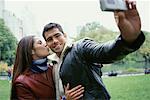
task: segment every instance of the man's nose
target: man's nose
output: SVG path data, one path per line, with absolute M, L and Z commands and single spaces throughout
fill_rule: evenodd
M 57 38 L 53 37 L 53 43 L 57 42 L 58 41 Z

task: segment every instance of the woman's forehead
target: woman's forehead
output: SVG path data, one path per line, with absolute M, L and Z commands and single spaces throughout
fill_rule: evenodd
M 35 42 L 42 41 L 44 44 L 45 42 L 45 40 L 37 36 L 35 36 L 34 39 Z
M 40 37 L 36 36 L 35 35 L 34 40 L 40 40 Z

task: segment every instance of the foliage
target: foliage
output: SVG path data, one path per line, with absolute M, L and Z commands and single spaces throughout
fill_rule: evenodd
M 137 69 L 136 69 L 132 67 L 133 68 L 129 68 L 128 67 L 127 72 L 133 72 L 131 73 L 136 72 L 137 72 Z
M 8 65 L 11 65 L 12 64 L 15 57 L 15 52 L 17 44 L 17 40 L 8 28 L 9 27 L 6 27 L 4 22 L 1 18 L 0 20 L 0 61 L 3 61 L 8 63 Z
M 139 52 L 143 57 L 145 61 L 145 65 L 147 68 L 147 63 L 150 63 L 150 32 L 148 32 L 144 31 L 144 33 L 146 37 L 146 39 L 143 46 L 139 49 Z
M 115 32 L 113 32 L 104 27 L 98 23 L 96 22 L 91 22 L 93 23 L 88 23 L 84 26 L 81 27 L 79 33 L 76 38 L 73 39 L 76 41 L 83 38 L 88 37 L 96 41 L 100 42 L 104 42 L 109 40 L 115 38 L 117 33 Z
M 104 81 L 105 85 L 109 92 L 112 98 L 110 99 L 113 100 L 149 100 L 150 96 L 149 93 L 150 95 L 150 85 L 149 87 L 150 79 L 150 75 L 142 75 L 140 76 L 136 76 L 120 77 L 112 77 L 104 78 Z
M 145 36 L 146 38 L 144 43 L 140 48 L 140 49 L 133 53 L 129 55 L 125 58 L 122 60 L 125 62 L 131 63 L 132 62 L 139 62 L 144 63 L 144 65 L 140 67 L 149 67 L 150 61 L 150 43 L 149 45 L 150 39 L 149 41 L 150 36 L 150 32 L 146 32 L 144 31 Z
M 4 72 L 8 70 L 8 64 L 3 62 L 0 62 L 0 72 Z
M 112 71 L 119 72 L 117 73 L 122 74 L 137 73 L 144 73 L 144 68 L 140 66 L 144 66 L 144 63 L 138 62 L 131 62 L 127 64 L 120 64 L 122 63 L 114 64 L 105 64 L 103 68 L 102 67 L 102 71 L 104 74 L 109 72 Z M 132 70 L 132 72 L 129 71 Z
M 77 36 L 74 40 L 76 41 L 83 38 L 88 37 L 98 42 L 104 42 L 115 39 L 119 34 L 118 32 L 114 32 L 110 30 L 109 30 L 98 23 L 96 22 L 90 22 L 92 23 L 88 23 L 80 28 L 79 34 Z M 146 67 L 150 64 L 150 32 L 145 32 L 144 30 L 144 32 L 146 39 L 144 43 L 139 50 L 128 55 L 123 59 L 114 63 L 113 64 L 113 65 L 117 65 L 120 66 L 120 64 L 124 64 L 127 65 L 131 64 L 133 65 L 129 67 L 131 67 L 135 64 L 136 66 L 136 63 L 143 63 L 134 67 L 138 67 L 140 66 L 141 68 Z M 146 63 L 143 65 L 141 64 Z

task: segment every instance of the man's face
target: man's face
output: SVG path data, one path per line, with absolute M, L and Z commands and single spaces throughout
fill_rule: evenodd
M 66 37 L 61 31 L 60 32 L 58 28 L 54 28 L 50 30 L 48 30 L 48 31 L 44 33 L 46 41 L 47 44 L 50 49 L 57 54 L 61 54 L 61 53 L 63 50 L 64 46 L 66 42 Z

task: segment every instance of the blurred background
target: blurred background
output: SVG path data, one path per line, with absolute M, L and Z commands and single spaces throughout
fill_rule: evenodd
M 103 42 L 114 39 L 119 35 L 119 29 L 118 29 L 113 16 L 113 12 L 102 12 L 100 8 L 99 0 L 0 0 L 0 100 L 5 100 L 9 98 L 11 80 L 12 74 L 13 64 L 15 57 L 16 47 L 19 40 L 23 37 L 29 35 L 36 35 L 42 38 L 42 32 L 44 25 L 50 22 L 55 22 L 61 24 L 64 30 L 68 35 L 71 41 L 77 41 L 82 38 L 87 37 L 91 38 L 99 42 Z M 112 64 L 106 65 L 102 68 L 104 80 L 112 96 L 112 100 L 149 100 L 150 88 L 148 85 L 150 81 L 150 76 L 148 75 L 150 72 L 150 43 L 149 45 L 150 39 L 150 0 L 135 0 L 137 4 L 137 8 L 139 12 L 141 18 L 142 24 L 142 29 L 146 37 L 146 40 L 143 46 L 137 51 L 129 55 L 121 61 L 116 62 Z M 141 94 L 137 94 L 137 91 L 141 91 Z M 116 77 L 109 77 L 107 76 L 118 76 Z M 114 89 L 116 84 L 118 88 Z M 122 88 L 125 87 L 125 89 Z

